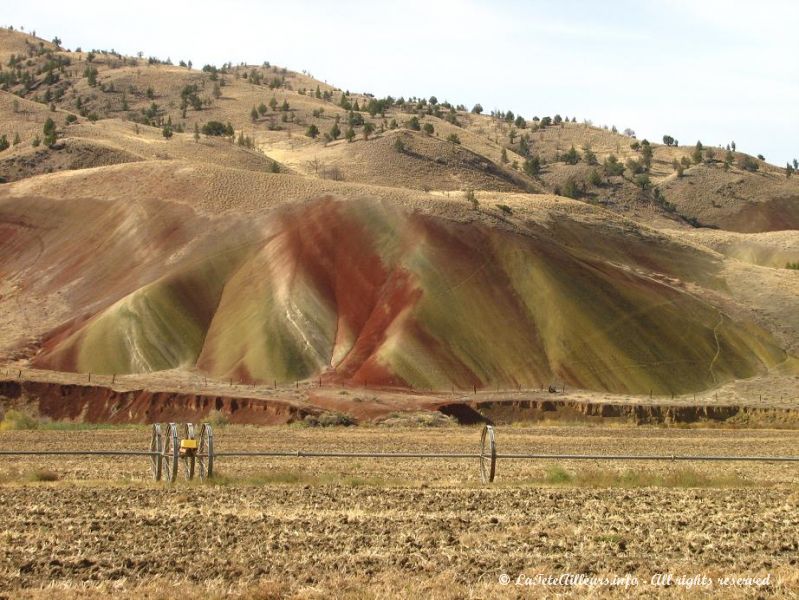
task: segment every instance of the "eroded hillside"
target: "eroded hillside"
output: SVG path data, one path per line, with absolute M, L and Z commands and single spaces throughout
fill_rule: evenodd
M 799 343 L 799 272 L 781 267 L 798 259 L 799 180 L 782 170 L 732 150 L 646 143 L 612 129 L 558 116 L 528 118 L 505 111 L 487 113 L 432 98 L 382 98 L 346 91 L 270 64 L 194 68 L 100 51 L 70 51 L 18 32 L 0 30 L 0 132 L 13 141 L 0 157 L 0 271 L 0 351 L 4 360 L 55 370 L 106 374 L 147 373 L 172 369 L 249 382 L 310 380 L 426 389 L 538 387 L 557 382 L 584 389 L 623 393 L 686 393 L 758 375 L 793 375 Z

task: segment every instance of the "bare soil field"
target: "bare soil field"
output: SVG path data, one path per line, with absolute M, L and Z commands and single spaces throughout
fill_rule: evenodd
M 188 593 L 249 598 L 410 597 L 453 598 L 518 597 L 795 597 L 799 589 L 799 465 L 771 463 L 634 463 L 500 460 L 494 485 L 480 485 L 476 460 L 253 458 L 219 458 L 217 479 L 210 484 L 180 482 L 169 488 L 150 482 L 146 458 L 4 458 L 0 466 L 0 597 L 132 597 L 169 598 Z M 497 428 L 498 452 L 771 455 L 799 453 L 799 434 L 795 431 L 733 431 L 634 427 L 510 426 Z M 217 429 L 217 451 L 266 449 L 305 450 L 476 452 L 480 430 L 476 427 L 391 427 L 321 428 L 229 426 Z M 1 432 L 0 449 L 139 449 L 147 444 L 149 429 L 137 427 Z M 629 577 L 627 586 L 552 586 L 516 585 L 539 576 Z M 766 585 L 721 586 L 718 577 L 768 577 Z M 653 576 L 672 573 L 672 586 L 652 585 Z M 714 580 L 705 586 L 676 578 L 700 575 Z

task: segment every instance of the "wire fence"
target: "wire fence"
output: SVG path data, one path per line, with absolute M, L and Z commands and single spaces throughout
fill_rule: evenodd
M 258 457 L 275 458 L 356 458 L 381 459 L 470 459 L 479 461 L 480 480 L 484 483 L 491 483 L 495 478 L 497 460 L 623 461 L 744 462 L 781 463 L 799 462 L 799 456 L 775 455 L 688 455 L 666 454 L 567 454 L 545 453 L 497 453 L 494 427 L 488 424 L 482 428 L 478 452 L 375 452 L 296 450 L 232 450 L 219 452 L 215 449 L 212 426 L 206 423 L 199 426 L 189 423 L 184 424 L 180 436 L 177 423 L 170 423 L 163 425 L 153 424 L 149 450 L 0 450 L 0 456 L 116 456 L 149 457 L 154 480 L 164 479 L 170 484 L 177 478 L 179 462 L 183 464 L 187 479 L 193 478 L 196 464 L 201 480 L 213 477 L 214 460 L 221 458 L 254 458 Z

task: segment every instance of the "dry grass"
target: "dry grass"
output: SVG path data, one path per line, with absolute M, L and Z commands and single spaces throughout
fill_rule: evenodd
M 45 481 L 46 461 L 28 458 L 11 461 L 16 474 L 0 473 L 0 518 L 5 551 L 0 558 L 0 593 L 16 597 L 172 597 L 190 592 L 209 597 L 274 598 L 448 598 L 519 597 L 520 591 L 543 592 L 499 584 L 499 575 L 580 573 L 636 576 L 642 583 L 630 589 L 597 588 L 592 597 L 696 597 L 698 590 L 660 589 L 647 585 L 654 573 L 759 576 L 772 575 L 769 588 L 699 590 L 701 595 L 735 598 L 750 592 L 789 597 L 799 590 L 795 567 L 799 472 L 786 465 L 698 465 L 688 468 L 657 464 L 645 468 L 514 461 L 500 462 L 498 480 L 492 488 L 478 485 L 474 461 L 335 461 L 300 459 L 219 459 L 220 474 L 211 485 L 179 483 L 169 489 L 146 481 L 145 459 L 65 459 L 57 464 L 58 481 Z M 792 452 L 799 451 L 796 432 L 741 432 L 733 438 L 723 432 L 620 428 L 498 428 L 500 450 L 639 452 L 664 451 Z M 218 432 L 218 449 L 314 447 L 318 449 L 475 450 L 478 428 L 353 428 L 295 429 L 230 426 Z M 140 447 L 146 431 L 103 430 L 91 433 L 23 431 L 3 433 L 0 447 Z M 585 597 L 585 588 L 558 590 L 570 597 Z

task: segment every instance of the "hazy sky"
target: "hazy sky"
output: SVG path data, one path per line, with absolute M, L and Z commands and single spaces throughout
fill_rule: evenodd
M 380 95 L 436 97 L 469 106 L 479 101 L 486 109 L 509 109 L 528 117 L 557 113 L 637 131 L 638 136 L 658 141 L 667 132 L 685 144 L 700 140 L 706 145 L 723 145 L 734 139 L 740 149 L 781 165 L 799 155 L 799 4 L 789 0 L 669 0 L 592 2 L 409 0 L 385 2 L 286 0 L 281 2 L 137 0 L 133 2 L 40 0 L 5 4 L 0 20 L 50 38 L 57 34 L 66 47 L 113 49 L 126 54 L 143 53 L 173 60 L 191 59 L 195 64 L 233 62 L 259 64 L 265 60 L 295 70 L 306 70 L 316 77 L 346 89 Z

